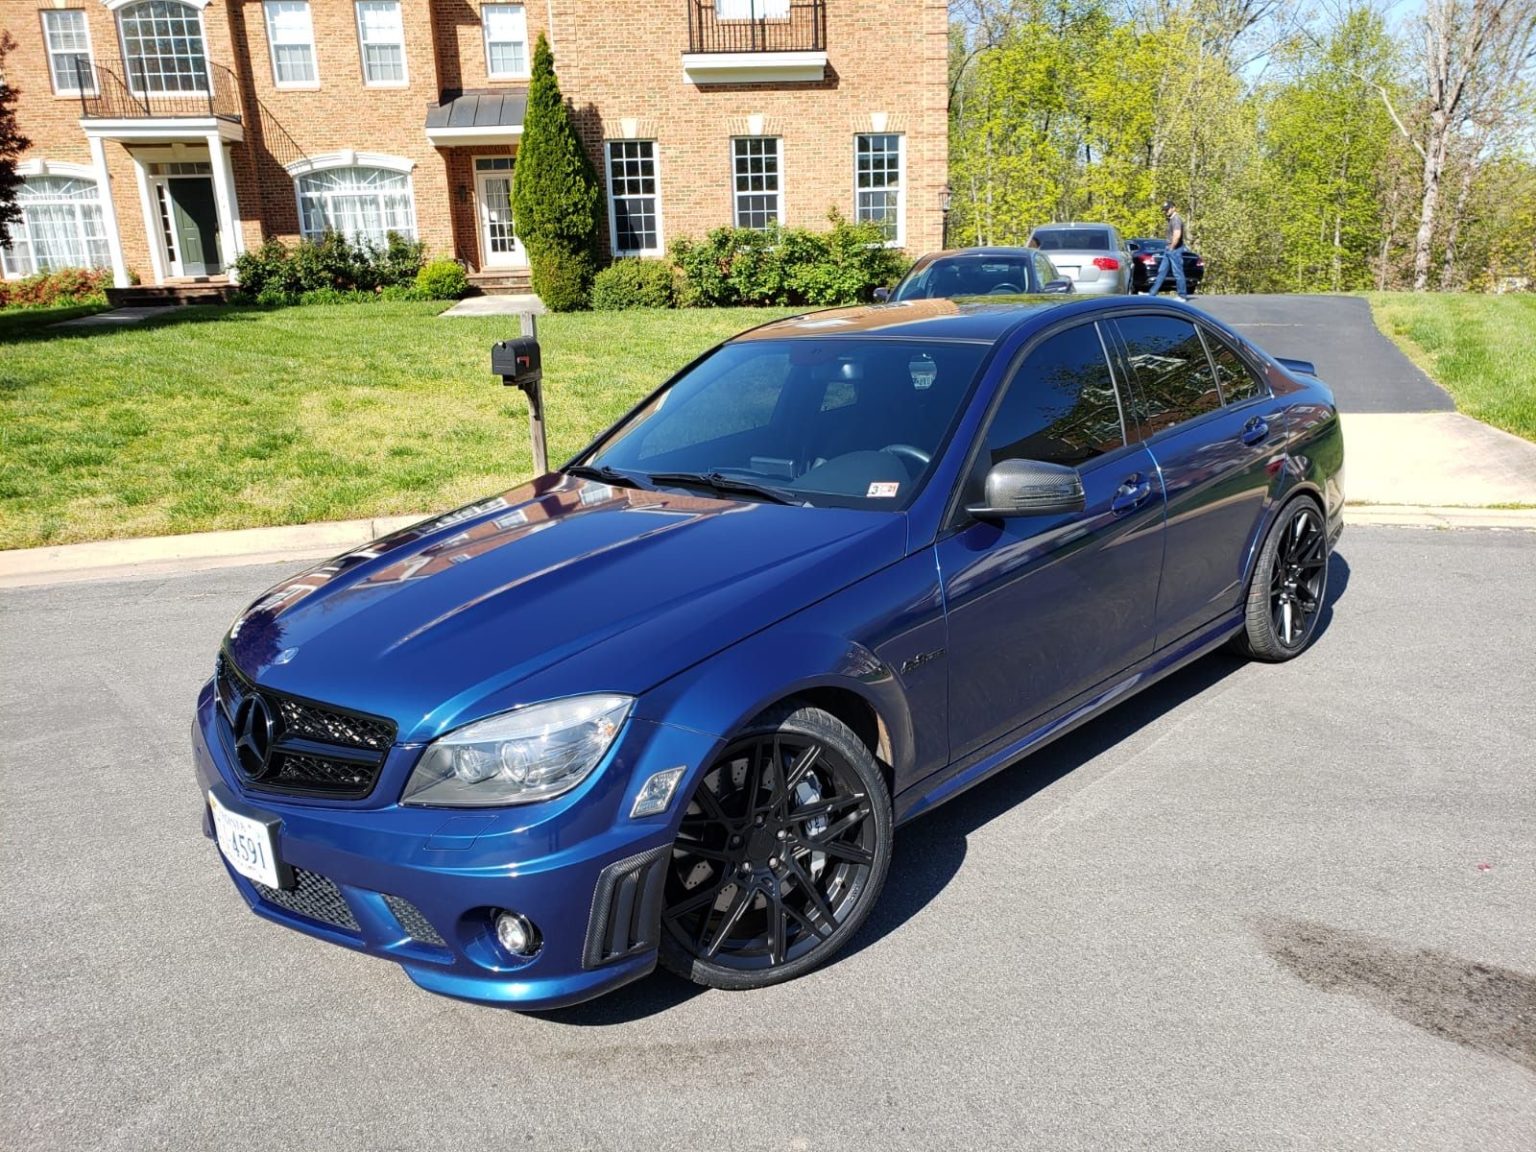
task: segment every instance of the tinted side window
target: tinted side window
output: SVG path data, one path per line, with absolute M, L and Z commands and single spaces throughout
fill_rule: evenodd
M 1124 435 L 1113 381 L 1095 325 L 1087 324 L 1056 334 L 1034 349 L 1015 373 L 989 427 L 979 463 L 986 468 L 1004 459 L 1025 459 L 1077 465 L 1124 445 Z
M 1170 316 L 1134 316 L 1117 321 L 1136 380 L 1135 417 L 1145 437 L 1221 407 L 1222 400 L 1206 350 L 1193 323 Z
M 1236 404 L 1268 394 L 1268 389 L 1231 346 L 1214 332 L 1203 330 L 1216 369 L 1217 377 L 1226 404 Z

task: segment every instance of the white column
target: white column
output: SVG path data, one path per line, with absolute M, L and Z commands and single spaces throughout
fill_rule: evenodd
M 114 287 L 129 287 L 130 281 L 123 254 L 113 194 L 105 156 L 104 141 L 100 137 L 92 135 L 88 138 L 99 191 L 100 203 L 112 267 Z
M 153 272 L 156 284 L 163 284 L 168 275 L 166 264 L 166 255 L 163 251 L 164 243 L 158 207 L 151 192 L 144 161 L 134 154 L 133 159 L 142 212 L 145 223 Z
M 207 141 L 211 165 L 219 228 L 220 260 L 226 274 L 234 278 L 234 263 L 239 251 L 236 234 L 238 223 L 233 210 L 231 190 L 232 186 L 230 167 L 219 132 L 215 131 L 208 135 Z

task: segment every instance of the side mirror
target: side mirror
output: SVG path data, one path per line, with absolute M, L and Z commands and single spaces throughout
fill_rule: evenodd
M 1083 512 L 1086 502 L 1081 477 L 1075 469 L 1064 465 L 1032 460 L 1004 460 L 993 466 L 986 476 L 983 499 L 967 506 L 966 511 L 977 519 L 988 520 L 1037 515 Z
M 892 293 L 892 288 L 882 286 L 874 289 L 873 294 L 873 300 L 877 303 L 883 303 L 888 302 Z
M 1060 278 L 1043 283 L 1041 291 L 1046 294 L 1069 294 L 1074 292 L 1074 284 L 1072 280 L 1065 278 Z

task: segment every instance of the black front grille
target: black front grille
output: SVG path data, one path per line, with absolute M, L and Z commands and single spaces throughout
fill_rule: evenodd
M 355 933 L 360 931 L 359 924 L 336 884 L 328 878 L 302 868 L 294 867 L 295 888 L 289 889 L 274 889 L 253 881 L 253 885 L 265 902 L 315 921 Z
M 387 719 L 354 712 L 272 691 L 254 684 L 224 652 L 216 661 L 215 685 L 228 752 L 251 790 L 352 799 L 365 797 L 374 786 L 396 734 L 396 725 Z M 273 722 L 273 739 L 265 760 L 257 762 L 248 749 L 241 755 L 235 730 L 244 702 L 252 695 L 259 696 Z
M 419 942 L 440 947 L 445 946 L 445 941 L 420 910 L 413 904 L 403 898 L 387 894 L 383 897 L 386 904 L 403 930 Z

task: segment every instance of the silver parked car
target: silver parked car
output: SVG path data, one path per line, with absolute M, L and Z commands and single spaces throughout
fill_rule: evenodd
M 1037 227 L 1030 236 L 1028 245 L 1046 252 L 1052 263 L 1063 276 L 1073 280 L 1077 294 L 1128 294 L 1131 290 L 1132 276 L 1131 257 L 1126 243 L 1114 227 L 1101 223 L 1055 223 Z

